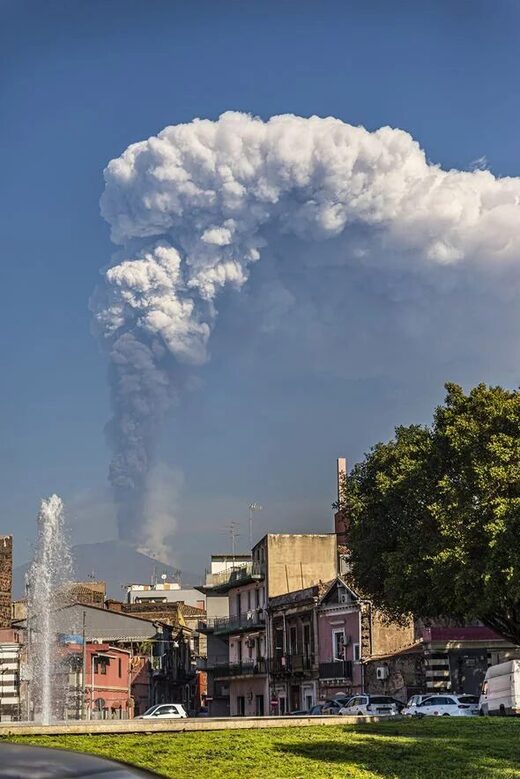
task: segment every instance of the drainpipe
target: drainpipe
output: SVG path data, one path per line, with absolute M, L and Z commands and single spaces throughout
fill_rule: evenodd
M 87 657 L 86 648 L 86 611 L 83 611 L 82 622 L 82 675 L 81 696 L 82 694 L 81 703 L 81 719 L 86 720 L 86 661 Z

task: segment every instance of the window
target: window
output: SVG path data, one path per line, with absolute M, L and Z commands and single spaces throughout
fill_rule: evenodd
M 291 626 L 290 631 L 290 650 L 291 654 L 297 654 L 297 630 L 296 626 Z
M 94 674 L 107 675 L 107 666 L 110 662 L 108 658 L 94 657 Z
M 251 590 L 248 590 L 247 593 L 247 606 L 249 612 L 251 609 Z
M 361 658 L 360 650 L 360 646 L 359 643 L 355 643 L 357 644 L 353 644 L 353 658 L 354 662 L 359 662 Z
M 345 634 L 344 629 L 335 629 L 332 634 L 333 652 L 333 660 L 336 661 L 340 660 L 341 661 L 345 659 Z
M 241 596 L 239 592 L 236 596 L 236 614 L 239 615 L 240 615 L 241 611 Z
M 305 656 L 308 657 L 311 655 L 312 646 L 311 648 L 311 625 L 307 623 L 303 625 L 303 640 L 304 644 L 303 651 Z
M 258 609 L 260 606 L 260 591 L 258 587 L 255 591 L 256 603 L 256 608 Z
M 120 679 L 122 675 L 122 662 L 121 658 L 118 658 L 118 675 Z
M 283 628 L 276 628 L 274 634 L 274 645 L 276 655 L 278 656 L 282 655 L 284 651 L 283 640 Z

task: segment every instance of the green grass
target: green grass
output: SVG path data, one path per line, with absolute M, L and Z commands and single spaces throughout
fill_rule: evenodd
M 386 722 L 339 726 L 159 734 L 149 735 L 110 735 L 35 737 L 10 737 L 5 740 L 83 751 L 130 763 L 176 779 L 346 779 L 352 777 L 359 779 L 441 779 L 445 777 L 460 779 L 503 779 L 520 778 L 520 720 L 476 718 Z

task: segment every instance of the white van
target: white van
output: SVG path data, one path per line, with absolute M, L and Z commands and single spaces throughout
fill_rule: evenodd
M 488 668 L 482 688 L 479 704 L 480 713 L 486 715 L 520 715 L 520 660 L 512 660 Z

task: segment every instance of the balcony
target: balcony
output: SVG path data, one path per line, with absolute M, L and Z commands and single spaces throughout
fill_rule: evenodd
M 353 664 L 351 660 L 346 661 L 337 661 L 326 663 L 320 663 L 319 668 L 319 675 L 320 679 L 353 679 Z
M 271 673 L 278 676 L 299 675 L 307 675 L 313 670 L 314 664 L 314 655 L 292 654 L 274 657 L 270 662 L 271 668 Z
M 263 609 L 255 609 L 244 613 L 224 618 L 213 618 L 199 623 L 199 630 L 202 632 L 211 632 L 216 635 L 221 635 L 235 633 L 245 632 L 249 630 L 261 628 L 265 627 L 265 613 Z
M 207 573 L 204 586 L 205 588 L 219 590 L 223 591 L 244 583 L 250 581 L 260 580 L 264 578 L 265 573 L 264 566 L 257 562 L 250 562 L 216 573 Z
M 226 678 L 244 676 L 261 675 L 267 673 L 267 662 L 264 658 L 259 658 L 255 661 L 251 660 L 247 660 L 235 663 L 217 664 L 208 670 L 213 674 L 214 678 Z

